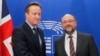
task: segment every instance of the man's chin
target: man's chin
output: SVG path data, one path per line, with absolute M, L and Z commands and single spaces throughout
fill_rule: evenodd
M 73 33 L 74 31 L 74 29 L 66 29 L 65 32 L 68 33 Z
M 35 23 L 31 25 L 35 26 L 38 25 L 36 24 L 38 23 Z
M 36 22 L 32 23 L 32 25 L 37 25 L 38 23 L 39 22 Z
M 70 29 L 66 29 L 65 32 L 68 33 L 69 33 L 73 31 Z
M 67 31 L 67 33 L 71 33 L 73 31 Z
M 72 29 L 66 29 L 67 32 L 72 32 Z

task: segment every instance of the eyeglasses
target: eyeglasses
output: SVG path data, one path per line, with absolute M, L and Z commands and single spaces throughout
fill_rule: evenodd
M 69 23 L 67 22 L 71 23 L 75 21 L 76 20 L 66 20 L 61 23 Z

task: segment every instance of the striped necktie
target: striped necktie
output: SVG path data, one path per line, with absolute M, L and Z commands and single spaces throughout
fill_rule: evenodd
M 69 36 L 70 40 L 69 44 L 70 50 L 70 56 L 75 56 L 74 44 L 73 41 L 72 36 Z

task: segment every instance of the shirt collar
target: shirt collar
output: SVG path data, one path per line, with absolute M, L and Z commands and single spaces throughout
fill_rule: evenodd
M 74 38 L 77 38 L 77 31 L 75 30 L 72 35 Z M 69 38 L 67 37 L 69 36 L 66 32 L 65 37 L 65 38 Z
M 36 28 L 36 26 L 32 26 L 26 19 L 26 22 L 29 26 L 31 29 Z

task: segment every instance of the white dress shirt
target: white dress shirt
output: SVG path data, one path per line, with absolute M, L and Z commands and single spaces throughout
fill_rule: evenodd
M 69 36 L 66 32 L 65 37 L 65 50 L 67 55 L 70 56 L 70 47 L 69 46 L 70 38 L 67 36 Z M 72 35 L 73 42 L 75 51 L 76 54 L 76 52 L 77 40 L 77 32 L 76 29 Z

